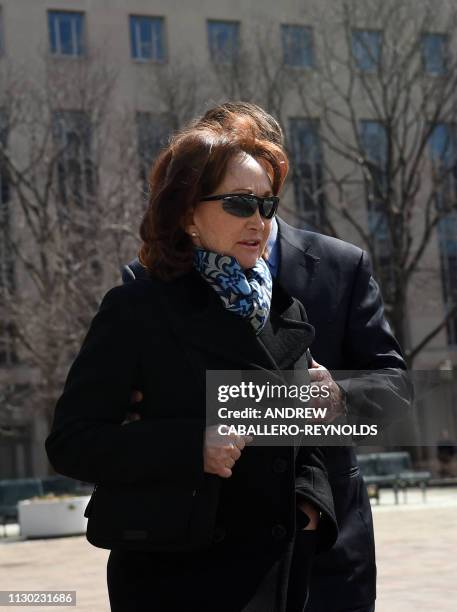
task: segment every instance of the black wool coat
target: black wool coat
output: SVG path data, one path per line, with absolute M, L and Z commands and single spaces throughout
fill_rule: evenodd
M 203 449 L 205 425 L 205 370 L 256 369 L 293 369 L 302 359 L 315 333 L 307 321 L 303 306 L 275 283 L 269 320 L 258 337 L 245 319 L 227 311 L 213 289 L 194 270 L 174 281 L 164 282 L 150 278 L 115 287 L 105 296 L 67 378 L 64 391 L 57 404 L 52 429 L 45 445 L 52 467 L 64 475 L 92 483 L 114 483 L 174 482 L 196 493 L 196 499 L 162 507 L 158 515 L 151 518 L 151 529 L 159 534 L 173 529 L 173 522 L 184 521 L 198 500 L 199 491 L 218 480 L 217 502 L 204 522 L 211 527 L 211 541 L 205 550 L 193 553 L 142 553 L 134 551 L 111 551 L 108 567 L 108 583 L 112 610 L 140 610 L 154 602 L 160 610 L 190 609 L 264 612 L 285 610 L 288 587 L 306 589 L 302 574 L 296 585 L 289 573 L 292 549 L 298 538 L 308 539 L 311 533 L 296 529 L 296 500 L 298 495 L 314 503 L 322 513 L 318 534 L 320 549 L 329 548 L 338 537 L 332 497 L 320 449 L 301 446 L 297 454 L 292 447 L 245 447 L 228 480 L 203 472 Z M 143 390 L 142 420 L 122 425 L 133 388 Z
M 373 276 L 368 254 L 355 245 L 321 234 L 295 228 L 278 218 L 279 267 L 277 277 L 283 288 L 305 306 L 308 319 L 315 329 L 315 336 L 310 347 L 313 357 L 334 373 L 339 370 L 370 371 L 381 373 L 378 384 L 373 377 L 365 394 L 348 394 L 348 406 L 351 419 L 357 418 L 358 414 L 375 418 L 378 423 L 389 423 L 402 418 L 409 410 L 412 391 L 401 350 L 385 317 L 381 291 Z M 376 594 L 375 546 L 371 508 L 366 489 L 358 466 L 354 447 L 346 446 L 321 447 L 332 490 L 338 526 L 338 539 L 332 548 L 319 554 L 313 566 L 307 612 L 343 612 L 368 608 L 373 605 Z M 292 575 L 303 576 L 305 572 L 307 550 L 303 550 L 297 541 L 291 571 Z M 127 282 L 144 277 L 144 268 L 135 260 L 123 269 L 123 281 Z M 290 597 L 288 612 L 295 612 L 302 595 L 298 592 L 297 597 Z M 375 385 L 377 401 L 373 401 L 370 386 Z M 390 371 L 387 381 L 385 374 Z

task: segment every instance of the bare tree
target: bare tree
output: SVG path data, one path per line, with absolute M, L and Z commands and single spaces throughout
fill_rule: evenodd
M 8 193 L 3 193 L 2 208 L 5 219 L 8 211 L 8 228 L 4 223 L 1 246 L 15 267 L 0 285 L 0 310 L 11 345 L 10 364 L 29 368 L 29 380 L 33 390 L 33 404 L 28 407 L 33 411 L 39 411 L 50 426 L 56 397 L 60 394 L 67 369 L 78 348 L 103 292 L 119 279 L 119 265 L 131 251 L 139 212 L 138 174 L 131 171 L 138 166 L 137 152 L 132 146 L 132 136 L 112 113 L 108 104 L 117 76 L 104 63 L 92 60 L 69 66 L 48 60 L 45 78 L 3 82 L 2 98 L 3 137 L 0 141 L 0 164 L 3 184 L 8 186 Z
M 199 109 L 200 101 L 205 98 L 214 103 L 229 99 L 237 99 L 259 103 L 276 117 L 285 129 L 287 146 L 291 159 L 291 178 L 286 187 L 294 189 L 299 206 L 285 211 L 304 223 L 331 235 L 358 240 L 371 254 L 377 278 L 381 281 L 388 316 L 411 364 L 419 353 L 457 314 L 456 295 L 448 290 L 445 316 L 412 347 L 410 342 L 407 323 L 409 314 L 408 295 L 411 287 L 423 278 L 428 265 L 427 252 L 437 233 L 455 211 L 455 166 L 452 151 L 456 145 L 452 136 L 437 144 L 437 129 L 454 122 L 456 109 L 457 59 L 453 51 L 457 11 L 450 2 L 443 2 L 441 12 L 429 1 L 397 0 L 377 1 L 345 0 L 341 3 L 325 3 L 322 8 L 310 9 L 315 25 L 315 69 L 301 70 L 286 60 L 283 41 L 277 35 L 277 25 L 261 21 L 253 28 L 251 38 L 233 43 L 233 33 L 213 52 L 210 64 L 203 74 L 213 76 L 206 83 L 198 79 L 196 70 L 188 70 L 182 65 L 155 68 L 154 91 L 170 118 L 171 129 L 182 126 L 179 109 L 184 109 L 186 118 Z M 426 58 L 427 33 L 443 35 L 443 65 L 439 67 L 439 58 Z M 300 132 L 303 118 L 307 121 L 307 139 L 303 140 Z M 297 108 L 296 116 L 285 119 L 291 108 Z
M 382 284 L 387 314 L 402 345 L 407 347 L 407 356 L 410 363 L 434 336 L 447 325 L 457 313 L 457 294 L 448 291 L 445 316 L 434 328 L 425 331 L 423 339 L 414 346 L 408 346 L 408 292 L 418 274 L 426 268 L 426 253 L 439 230 L 457 214 L 456 186 L 457 139 L 453 131 L 457 109 L 457 69 L 456 42 L 457 8 L 450 2 L 442 2 L 438 11 L 436 2 L 404 0 L 345 0 L 340 3 L 329 3 L 313 16 L 318 24 L 316 44 L 319 56 L 318 69 L 312 74 L 297 75 L 295 91 L 300 98 L 303 116 L 318 118 L 324 151 L 322 181 L 313 197 L 325 197 L 327 231 L 336 235 L 343 220 L 370 253 L 376 273 Z
M 228 48 L 225 53 L 215 54 L 205 72 L 214 76 L 217 89 L 217 93 L 209 94 L 209 98 L 216 102 L 228 100 L 242 100 L 256 103 L 270 113 L 281 123 L 285 118 L 285 105 L 290 97 L 295 78 L 295 71 L 290 69 L 284 61 L 284 56 L 277 33 L 277 23 L 258 19 L 249 31 L 251 35 L 247 41 L 239 40 L 236 49 Z
M 188 56 L 175 58 L 172 63 L 162 65 L 152 63 L 145 71 L 145 80 L 149 82 L 147 107 L 151 112 L 162 113 L 165 124 L 168 131 L 179 129 L 195 116 L 201 107 L 203 99 L 204 81 L 204 74 L 195 67 L 190 51 Z

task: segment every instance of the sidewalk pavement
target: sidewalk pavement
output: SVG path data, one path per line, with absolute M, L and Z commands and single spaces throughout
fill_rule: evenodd
M 427 502 L 423 503 L 420 492 L 412 490 L 408 492 L 408 504 L 403 503 L 401 495 L 399 504 L 395 505 L 391 491 L 381 491 L 381 504 L 373 506 L 377 554 L 378 576 L 378 596 L 376 612 L 455 612 L 457 604 L 457 488 L 430 489 L 427 493 Z M 6 540 L 0 537 L 0 590 L 77 590 L 77 608 L 60 606 L 46 607 L 40 606 L 38 610 L 47 611 L 110 612 L 106 583 L 106 564 L 109 552 L 90 545 L 84 536 L 20 541 L 17 535 L 19 527 L 10 525 L 7 530 L 10 535 Z M 7 609 L 25 610 L 25 607 L 12 606 Z
M 387 491 L 381 491 L 381 505 L 373 506 L 378 574 L 378 595 L 376 612 L 454 612 L 457 608 L 457 488 L 452 488 L 430 489 L 427 493 L 427 502 L 423 503 L 421 493 L 416 490 L 408 492 L 408 504 L 402 503 L 402 495 L 398 506 L 394 505 L 393 494 Z

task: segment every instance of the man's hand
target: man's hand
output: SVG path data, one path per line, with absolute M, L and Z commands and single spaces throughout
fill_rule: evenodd
M 311 367 L 309 370 L 311 384 L 317 384 L 321 387 L 326 386 L 330 395 L 326 398 L 321 397 L 317 399 L 310 400 L 314 408 L 327 408 L 326 417 L 319 422 L 329 423 L 346 414 L 345 407 L 345 400 L 344 393 L 340 387 L 334 381 L 330 373 L 325 367 L 317 363 L 313 358 Z

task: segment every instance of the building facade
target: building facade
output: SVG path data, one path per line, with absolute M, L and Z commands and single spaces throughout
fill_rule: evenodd
M 378 1 L 348 2 L 346 14 L 335 9 L 333 2 L 302 1 L 144 0 L 2 0 L 0 14 L 0 72 L 1 76 L 0 143 L 4 152 L 0 176 L 0 286 L 10 301 L 25 291 L 34 293 L 31 269 L 11 245 L 22 236 L 34 237 L 25 210 L 35 202 L 27 191 L 29 150 L 42 138 L 42 154 L 36 154 L 34 180 L 46 167 L 49 151 L 57 154 L 51 175 L 54 220 L 60 228 L 59 240 L 76 227 L 81 236 L 66 253 L 76 270 L 78 256 L 90 259 L 90 275 L 96 279 L 94 297 L 86 301 L 89 320 L 99 296 L 115 282 L 114 268 L 106 272 L 95 249 L 86 250 L 103 232 L 93 210 L 130 193 L 131 207 L 108 226 L 112 228 L 136 222 L 141 214 L 150 164 L 171 132 L 216 103 L 229 99 L 245 99 L 262 105 L 281 121 L 292 166 L 282 199 L 282 216 L 293 225 L 333 234 L 369 250 L 386 298 L 386 311 L 398 325 L 398 299 L 405 301 L 400 333 L 405 350 L 413 350 L 431 331 L 438 330 L 415 357 L 414 368 L 441 371 L 457 364 L 457 315 L 452 315 L 457 299 L 457 215 L 455 204 L 457 150 L 451 98 L 454 41 L 450 32 L 452 5 L 445 2 L 432 20 L 420 22 L 416 3 L 406 0 L 397 1 L 397 22 Z M 41 443 L 49 422 L 33 411 L 33 387 L 70 361 L 60 343 L 60 354 L 47 369 L 29 358 L 33 347 L 23 346 L 13 317 L 4 315 L 0 325 L 0 477 L 42 474 L 48 470 Z M 402 19 L 412 28 L 405 39 L 408 50 L 394 60 Z M 135 255 L 135 240 L 111 256 L 118 263 Z M 410 265 L 412 271 L 403 295 L 399 286 L 400 272 Z M 45 116 L 37 138 L 17 125 L 35 126 Z M 52 404 L 52 388 L 42 386 L 42 401 Z M 33 339 L 54 332 L 39 330 L 36 324 Z M 115 175 L 117 196 L 109 193 Z M 446 101 L 439 106 L 436 90 Z M 105 114 L 113 122 L 104 126 Z M 416 144 L 427 136 L 423 147 Z

